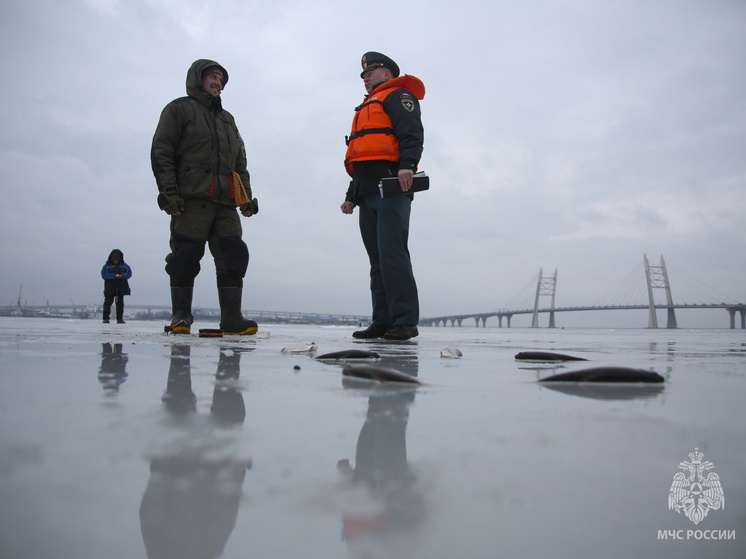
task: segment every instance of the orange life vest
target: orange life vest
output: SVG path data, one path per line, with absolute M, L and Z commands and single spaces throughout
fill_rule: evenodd
M 347 150 L 345 158 L 345 167 L 349 175 L 353 177 L 353 162 L 358 161 L 382 160 L 399 161 L 399 143 L 394 131 L 390 117 L 383 108 L 383 104 L 387 97 L 397 89 L 402 88 L 407 89 L 418 99 L 423 99 L 425 91 L 424 85 L 417 77 L 406 75 L 386 81 L 372 91 L 360 106 L 356 107 L 350 136 L 347 140 Z

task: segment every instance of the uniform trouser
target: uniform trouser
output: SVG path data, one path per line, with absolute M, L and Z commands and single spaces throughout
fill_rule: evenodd
M 235 207 L 223 205 L 204 199 L 187 199 L 181 216 L 172 216 L 171 221 L 170 253 L 166 258 L 166 269 L 173 287 L 192 287 L 200 269 L 200 260 L 204 254 L 206 241 L 214 258 L 217 277 L 228 278 L 226 284 L 241 286 L 248 266 L 249 258 L 248 248 L 241 238 L 242 229 L 239 215 Z
M 370 284 L 373 310 L 372 315 L 372 323 L 383 326 L 406 325 L 416 325 L 419 321 L 419 306 L 417 288 L 412 268 L 408 245 L 409 221 L 412 200 L 410 196 L 404 195 L 384 199 L 374 194 L 363 197 L 359 202 L 359 224 L 363 242 L 370 260 Z

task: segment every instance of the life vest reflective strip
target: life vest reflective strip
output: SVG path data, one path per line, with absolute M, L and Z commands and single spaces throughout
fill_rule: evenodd
M 347 152 L 345 158 L 345 166 L 349 175 L 353 176 L 353 162 L 358 161 L 380 160 L 399 161 L 399 143 L 394 131 L 390 117 L 383 108 L 383 102 L 397 88 L 393 83 L 391 87 L 387 87 L 380 91 L 376 92 L 357 108 L 353 121 L 351 133 L 347 140 Z

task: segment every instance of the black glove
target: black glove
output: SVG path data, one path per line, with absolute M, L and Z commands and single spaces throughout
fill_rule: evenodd
M 172 215 L 183 210 L 184 208 L 184 200 L 177 192 L 173 192 L 169 193 L 160 193 L 158 196 L 158 206 L 169 215 Z
M 258 205 L 258 200 L 255 198 L 248 202 L 242 204 L 239 208 L 241 212 L 250 211 L 253 215 L 257 214 L 259 210 Z

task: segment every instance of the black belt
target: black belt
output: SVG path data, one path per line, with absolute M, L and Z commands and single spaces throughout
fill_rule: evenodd
M 349 136 L 345 136 L 346 145 L 349 145 L 350 141 L 363 136 L 370 134 L 384 134 L 389 135 L 395 133 L 394 128 L 370 128 L 361 130 L 353 133 Z

